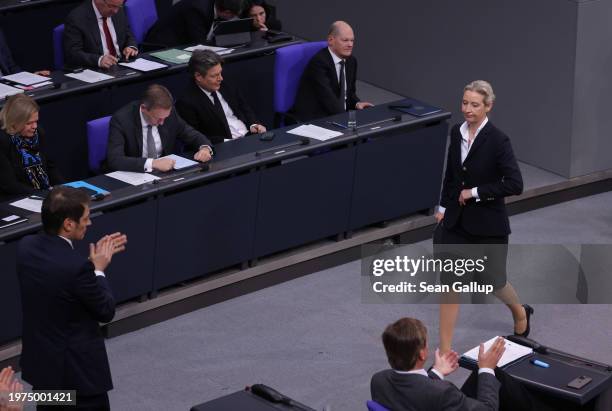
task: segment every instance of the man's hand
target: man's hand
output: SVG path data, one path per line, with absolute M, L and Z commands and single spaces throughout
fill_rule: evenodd
M 113 253 L 114 243 L 108 235 L 98 241 L 95 245 L 90 242 L 90 250 L 89 259 L 93 264 L 96 271 L 105 271 L 112 259 Z
M 48 70 L 38 70 L 40 71 L 36 71 L 33 73 L 39 75 L 43 76 L 48 77 L 50 76 L 50 71 Z
M 478 362 L 478 368 L 487 368 L 494 369 L 497 365 L 503 354 L 505 350 L 505 341 L 502 337 L 498 337 L 489 349 L 485 353 L 484 348 L 484 344 L 481 343 L 479 347 Z
M 8 402 L 8 393 L 19 393 L 24 392 L 23 386 L 18 379 L 14 377 L 15 373 L 10 366 L 3 369 L 0 373 L 0 411 L 18 411 L 23 410 L 24 405 L 23 401 L 16 401 Z
M 438 211 L 434 215 L 434 217 L 437 223 L 440 223 L 444 218 L 444 213 L 442 213 Z
M 138 50 L 132 47 L 125 47 L 122 52 L 122 53 L 124 57 L 126 61 L 127 60 L 132 57 L 136 56 L 138 54 Z
M 372 103 L 368 102 L 358 102 L 355 107 L 357 110 L 361 110 L 369 107 L 373 107 L 374 106 Z
M 110 68 L 111 66 L 116 65 L 118 61 L 116 57 L 112 56 L 109 54 L 105 54 L 101 59 L 99 64 L 101 68 L 106 69 Z
M 254 134 L 257 133 L 264 133 L 267 131 L 266 127 L 260 124 L 255 124 L 251 126 L 249 131 Z
M 440 373 L 445 376 L 446 376 L 455 371 L 459 366 L 458 360 L 460 355 L 454 351 L 450 351 L 446 353 L 441 355 L 438 348 L 435 352 L 435 358 L 433 368 Z
M 127 236 L 119 232 L 114 233 L 103 237 L 98 241 L 97 246 L 101 243 L 101 241 L 107 238 L 113 243 L 112 252 L 113 250 L 113 255 L 123 251 L 127 248 L 125 246 L 127 243 Z
M 466 189 L 462 190 L 459 197 L 459 201 L 460 205 L 465 206 L 467 201 L 472 198 L 472 190 L 470 189 Z
M 168 158 L 157 158 L 159 159 L 154 159 L 152 163 L 152 168 L 155 170 L 162 171 L 160 172 L 165 172 L 169 171 L 173 169 L 175 165 L 175 160 Z
M 202 162 L 206 162 L 210 160 L 211 158 L 211 152 L 209 148 L 205 147 L 196 152 L 193 158 L 197 161 Z

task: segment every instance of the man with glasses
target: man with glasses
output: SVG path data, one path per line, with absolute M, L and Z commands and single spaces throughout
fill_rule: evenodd
M 137 43 L 129 27 L 126 15 L 123 9 L 124 0 L 92 0 L 85 2 L 71 12 L 66 19 L 63 41 L 64 41 L 65 65 L 72 68 L 97 67 L 107 69 L 116 64 L 123 58 L 128 59 L 138 54 Z
M 212 154 L 211 143 L 204 135 L 194 129 L 176 114 L 173 105 L 173 98 L 169 91 L 163 86 L 154 84 L 148 87 L 141 100 L 130 103 L 122 108 L 113 115 L 110 122 L 109 139 L 107 149 L 107 165 L 109 169 L 125 171 L 142 172 L 154 170 L 164 172 L 172 170 L 174 166 L 174 160 L 163 157 L 174 153 L 176 139 L 180 140 L 188 151 L 195 151 L 194 160 L 202 162 L 210 161 Z

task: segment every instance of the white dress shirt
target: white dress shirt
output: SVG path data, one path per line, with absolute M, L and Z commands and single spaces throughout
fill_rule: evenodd
M 144 166 L 144 171 L 149 172 L 153 171 L 152 163 L 154 159 L 148 157 L 148 147 L 147 140 L 148 124 L 141 110 L 139 110 L 140 117 L 141 121 L 143 144 L 142 157 L 147 159 Z M 162 153 L 162 144 L 160 134 L 157 126 L 152 126 L 152 133 L 155 143 L 155 147 L 157 155 L 158 158 Z
M 242 137 L 247 134 L 248 130 L 245 124 L 236 116 L 231 108 L 227 102 L 219 91 L 216 92 L 222 107 L 229 126 L 230 131 L 233 139 Z M 210 92 L 200 87 L 200 88 L 214 105 L 214 98 Z
M 344 108 L 346 111 L 346 101 L 348 93 L 346 79 L 346 60 L 343 59 L 339 57 L 328 47 L 328 49 L 332 57 L 336 71 L 338 82 L 340 81 L 340 73 L 341 67 L 340 63 L 343 61 L 345 62 L 344 67 L 344 83 L 345 95 Z
M 473 145 L 476 138 L 480 132 L 488 122 L 488 117 L 485 116 L 484 120 L 477 129 L 474 135 L 474 138 L 470 144 L 469 139 L 469 134 L 468 123 L 464 122 L 460 127 L 461 139 L 461 164 L 463 164 L 468 155 L 470 150 Z M 471 190 L 472 197 L 477 201 L 481 201 L 480 200 L 478 192 L 477 187 L 473 187 Z M 439 205 L 437 210 L 441 213 L 445 213 L 445 207 Z
M 60 235 L 57 236 L 61 238 L 64 240 L 69 244 L 72 249 L 74 249 L 74 247 L 71 240 L 67 238 Z M 104 272 L 98 270 L 94 270 L 95 275 L 98 276 L 105 277 L 105 276 Z
M 103 54 L 98 60 L 98 66 L 100 66 L 100 62 L 103 56 L 110 53 L 107 46 L 106 38 L 104 34 L 103 25 L 103 18 L 92 0 L 92 6 L 94 10 L 97 19 L 100 37 L 103 50 Z M 110 17 L 106 19 L 107 24 L 113 43 L 117 56 L 122 56 L 118 46 L 116 33 L 112 19 Z

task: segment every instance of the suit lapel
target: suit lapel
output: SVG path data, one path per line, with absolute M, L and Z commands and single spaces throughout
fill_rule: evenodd
M 142 156 L 143 148 L 143 127 L 140 115 L 140 104 L 135 102 L 135 108 L 133 113 L 134 119 L 134 126 L 135 124 L 134 132 L 134 136 L 136 140 L 136 145 L 138 148 L 138 157 Z
M 487 123 L 484 128 L 483 128 L 475 139 L 464 161 L 464 163 L 468 161 L 473 155 L 484 143 L 486 139 L 491 126 L 489 122 L 487 122 Z
M 100 32 L 97 18 L 95 12 L 93 8 L 93 4 L 89 3 L 87 7 L 88 12 L 87 17 L 89 20 L 88 27 L 91 27 L 91 34 L 94 42 L 97 48 L 99 53 L 101 54 L 103 53 L 103 49 L 101 41 L 101 36 Z
M 339 95 L 340 91 L 340 86 L 336 68 L 331 52 L 327 48 L 323 50 L 325 50 L 325 54 L 326 58 L 328 64 L 331 69 L 331 77 L 333 78 L 333 82 L 334 88 L 336 95 Z M 346 63 L 345 65 L 345 74 L 346 72 Z

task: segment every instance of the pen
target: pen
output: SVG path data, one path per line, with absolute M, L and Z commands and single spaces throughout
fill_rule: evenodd
M 331 121 L 327 121 L 327 123 L 338 127 L 343 129 L 347 129 L 349 127 L 340 123 Z
M 36 195 L 32 195 L 28 197 L 29 199 L 40 200 L 44 200 L 44 197 L 43 197 Z
M 545 368 L 549 368 L 550 366 L 549 364 L 539 360 L 535 359 L 532 359 L 531 358 L 530 363 L 539 367 Z

